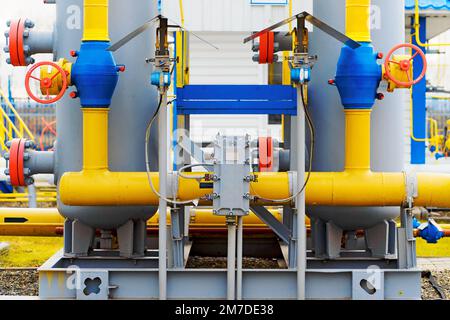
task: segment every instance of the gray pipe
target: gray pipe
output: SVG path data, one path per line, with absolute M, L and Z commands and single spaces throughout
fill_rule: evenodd
M 162 97 L 161 106 L 158 117 L 159 139 L 158 153 L 159 163 L 159 190 L 160 194 L 159 205 L 159 213 L 160 211 L 159 220 L 159 294 L 160 300 L 166 300 L 167 296 L 167 242 L 167 215 L 165 214 L 167 211 L 167 203 L 165 199 L 167 196 L 167 186 L 168 164 L 168 131 L 167 122 L 168 118 L 167 107 L 167 94 L 165 93 Z
M 54 33 L 51 31 L 45 31 L 29 30 L 29 36 L 24 38 L 24 48 L 25 50 L 27 45 L 30 51 L 26 53 L 30 55 L 36 54 L 51 53 L 55 52 L 54 51 Z
M 305 300 L 305 287 L 306 265 L 306 237 L 305 214 L 305 192 L 302 192 L 297 195 L 295 200 L 297 219 L 297 296 L 298 300 Z M 297 169 L 297 186 L 294 190 L 298 193 L 303 186 L 305 181 L 305 115 L 302 94 L 299 85 L 297 91 L 297 107 L 296 128 L 297 134 L 295 138 L 297 145 L 297 155 L 296 159 L 297 163 L 296 167 Z
M 242 300 L 242 275 L 243 253 L 243 218 L 241 215 L 237 220 L 237 267 L 236 284 L 236 299 L 238 300 Z
M 28 156 L 28 160 L 24 161 L 24 167 L 30 169 L 31 175 L 40 174 L 53 174 L 55 167 L 55 156 L 54 152 L 50 151 L 27 151 Z
M 228 230 L 228 239 L 227 244 L 228 242 L 227 257 L 227 300 L 235 300 L 236 284 L 236 241 L 236 222 L 235 217 L 231 217 L 227 222 Z

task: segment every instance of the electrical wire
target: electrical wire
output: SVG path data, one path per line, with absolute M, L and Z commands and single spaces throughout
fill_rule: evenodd
M 266 201 L 276 203 L 283 203 L 291 201 L 304 192 L 310 180 L 312 172 L 312 165 L 314 157 L 313 153 L 315 148 L 315 129 L 314 124 L 310 115 L 307 102 L 304 95 L 303 84 L 300 88 L 303 107 L 310 132 L 310 137 L 311 139 L 310 144 L 309 161 L 308 172 L 307 177 L 301 189 L 299 188 L 300 186 L 297 187 L 297 192 L 292 196 L 288 198 L 284 199 L 268 199 L 260 196 L 254 192 L 253 187 L 252 190 L 256 198 Z M 299 168 L 296 169 L 299 170 Z
M 201 176 L 197 176 L 191 175 L 192 176 L 184 175 L 185 170 L 196 167 L 211 167 L 215 166 L 212 164 L 202 163 L 200 164 L 193 164 L 187 165 L 183 167 L 178 170 L 178 175 L 183 178 L 188 179 L 200 180 L 205 178 L 205 174 Z
M 196 202 L 200 201 L 201 198 L 185 201 L 176 201 L 162 196 L 155 188 L 152 181 L 150 173 L 150 163 L 148 153 L 148 146 L 150 141 L 151 133 L 151 129 L 155 120 L 158 116 L 161 108 L 163 97 L 162 93 L 160 95 L 158 106 L 153 115 L 146 129 L 145 142 L 145 152 L 146 172 L 150 187 L 155 194 L 161 199 L 171 204 L 178 205 L 192 204 L 196 205 Z M 158 165 L 164 165 L 163 163 Z

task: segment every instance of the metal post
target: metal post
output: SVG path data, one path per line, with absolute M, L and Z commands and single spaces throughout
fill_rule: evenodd
M 236 290 L 236 299 L 238 300 L 242 300 L 242 272 L 243 250 L 243 216 L 239 216 L 237 222 L 237 269 Z
M 34 184 L 32 184 L 28 186 L 28 192 L 29 208 L 37 208 L 37 201 L 36 188 Z
M 166 300 L 167 296 L 167 220 L 167 203 L 163 198 L 167 197 L 168 156 L 167 112 L 167 94 L 165 93 L 162 97 L 161 109 L 160 109 L 158 118 L 159 136 L 158 154 L 159 172 L 159 192 L 161 196 L 159 200 L 159 276 L 159 294 L 160 300 Z
M 227 261 L 227 300 L 235 300 L 236 284 L 236 275 L 235 271 L 236 271 L 235 267 L 236 263 L 236 217 L 227 217 L 228 234 L 228 238 Z
M 297 294 L 299 300 L 305 300 L 305 292 L 306 256 L 306 237 L 305 214 L 305 192 L 297 195 L 295 202 L 296 206 L 297 224 Z M 297 132 L 296 136 L 297 150 L 297 163 L 296 167 L 297 171 L 297 188 L 302 188 L 304 184 L 305 178 L 305 115 L 302 96 L 302 92 L 298 84 L 297 91 L 297 117 L 296 119 L 297 123 L 296 128 Z

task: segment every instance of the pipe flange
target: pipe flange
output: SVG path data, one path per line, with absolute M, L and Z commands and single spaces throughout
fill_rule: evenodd
M 21 66 L 27 66 L 34 63 L 35 61 L 31 56 L 31 52 L 29 47 L 24 44 L 25 40 L 29 35 L 30 29 L 34 27 L 34 23 L 28 19 L 21 18 L 17 20 L 8 21 L 6 25 L 10 28 L 5 34 L 7 41 L 7 47 L 4 48 L 4 51 L 10 55 L 6 62 L 16 67 Z
M 5 174 L 9 176 L 11 185 L 15 187 L 24 187 L 33 184 L 34 182 L 33 178 L 31 178 L 31 171 L 29 168 L 25 168 L 25 164 L 24 164 L 27 159 L 28 155 L 27 151 L 34 147 L 34 142 L 24 139 L 14 139 L 7 144 L 10 148 L 10 152 L 5 154 L 4 157 L 9 163 L 9 168 L 5 170 Z

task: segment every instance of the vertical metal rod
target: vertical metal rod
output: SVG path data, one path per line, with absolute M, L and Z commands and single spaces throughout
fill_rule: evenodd
M 242 273 L 243 251 L 243 217 L 239 216 L 237 222 L 237 269 L 236 290 L 236 299 L 238 300 L 242 300 Z
M 306 237 L 305 214 L 305 191 L 296 196 L 295 202 L 296 206 L 297 221 L 297 290 L 298 300 L 304 300 L 306 296 L 305 289 L 306 261 Z M 297 166 L 296 164 L 297 172 L 297 184 L 298 188 L 302 188 L 305 181 L 305 115 L 302 96 L 302 91 L 299 84 L 297 90 L 297 117 L 296 119 L 297 123 L 296 128 L 297 132 L 296 136 L 297 150 Z M 297 193 L 300 190 L 296 190 Z
M 235 267 L 236 261 L 236 222 L 235 217 L 231 217 L 233 218 L 228 218 L 227 222 L 228 230 L 228 238 L 227 261 L 227 300 L 235 300 L 236 284 L 236 265 Z
M 167 188 L 168 166 L 168 153 L 167 110 L 167 94 L 165 93 L 162 97 L 161 107 L 158 118 L 159 137 L 158 152 L 159 174 L 159 192 L 161 196 L 159 200 L 159 212 L 163 214 L 159 214 L 159 296 L 160 300 L 167 300 L 167 215 L 165 214 L 167 211 L 167 202 L 163 198 L 167 198 Z
M 29 208 L 37 208 L 37 201 L 36 188 L 34 184 L 32 184 L 28 186 L 28 192 Z

